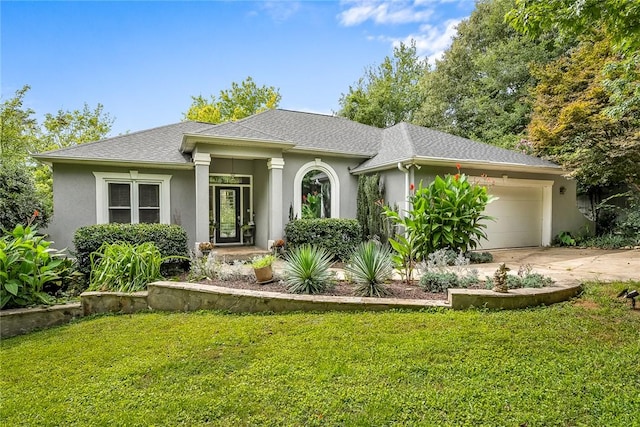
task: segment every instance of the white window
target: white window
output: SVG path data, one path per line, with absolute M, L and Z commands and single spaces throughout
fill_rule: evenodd
M 169 223 L 170 209 L 170 175 L 139 174 L 135 170 L 128 173 L 107 173 L 93 172 L 96 179 L 96 223 Z
M 338 218 L 340 214 L 340 189 L 338 175 L 332 167 L 319 159 L 315 159 L 314 161 L 304 164 L 297 172 L 294 179 L 294 209 L 295 215 L 299 218 L 316 216 L 317 217 L 325 217 Z M 313 203 L 309 203 L 309 197 L 313 198 Z M 312 211 L 316 212 L 312 215 L 307 213 Z

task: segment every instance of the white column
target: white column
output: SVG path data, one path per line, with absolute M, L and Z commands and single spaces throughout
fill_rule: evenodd
M 211 161 L 210 153 L 196 153 L 192 156 L 195 167 L 195 217 L 196 221 L 195 238 L 195 242 L 200 242 L 209 241 L 210 238 L 209 233 L 209 168 Z
M 268 237 L 267 247 L 270 247 L 273 241 L 282 238 L 283 232 L 283 177 L 284 159 L 280 158 L 270 158 L 267 163 L 269 171 L 269 192 L 268 203 L 269 209 L 268 232 Z

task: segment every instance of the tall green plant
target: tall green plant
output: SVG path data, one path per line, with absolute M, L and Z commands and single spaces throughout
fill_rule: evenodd
M 385 287 L 384 283 L 391 278 L 393 271 L 393 266 L 391 256 L 391 252 L 388 247 L 377 244 L 372 241 L 364 242 L 357 247 L 345 269 L 351 276 L 357 285 L 356 291 L 359 295 L 369 297 L 379 297 L 390 294 Z
M 385 215 L 404 229 L 404 236 L 397 236 L 389 241 L 397 254 L 397 262 L 402 263 L 409 281 L 413 263 L 425 259 L 427 255 L 437 250 L 446 248 L 464 252 L 475 249 L 481 239 L 487 239 L 485 222 L 494 218 L 483 214 L 486 207 L 493 199 L 487 192 L 486 187 L 470 182 L 465 174 L 448 175 L 443 178 L 439 176 L 425 188 L 421 184 L 409 198 L 412 208 L 403 215 L 385 207 Z
M 331 256 L 325 249 L 305 244 L 292 250 L 287 256 L 284 271 L 285 282 L 289 291 L 293 293 L 304 294 L 314 294 L 322 292 L 332 284 L 333 280 L 333 276 L 329 269 L 331 262 Z
M 148 242 L 137 245 L 125 242 L 112 243 L 104 243 L 99 250 L 91 254 L 91 272 L 89 290 L 124 292 L 134 292 L 144 290 L 149 282 L 162 279 L 160 271 L 161 264 L 170 257 L 163 257 L 154 243 Z
M 384 243 L 388 241 L 389 233 L 384 220 L 384 202 L 385 190 L 378 173 L 370 176 L 360 175 L 358 182 L 357 207 L 356 216 L 362 227 L 362 231 L 363 239 L 377 239 Z
M 39 303 L 51 303 L 51 298 L 42 290 L 45 284 L 54 283 L 58 284 L 61 280 L 61 275 L 67 267 L 59 251 L 50 248 L 52 242 L 44 240 L 44 236 L 37 236 L 36 227 L 17 225 L 11 233 L 2 236 L 0 240 L 0 308 L 22 307 Z

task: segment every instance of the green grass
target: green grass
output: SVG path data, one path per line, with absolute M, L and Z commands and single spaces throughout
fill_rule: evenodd
M 627 304 L 614 296 L 625 284 L 589 285 L 582 299 L 545 308 L 506 312 L 454 311 L 261 315 L 232 315 L 208 312 L 171 314 L 163 313 L 94 317 L 65 326 L 1 341 L 0 421 L 4 425 L 108 425 L 112 426 L 157 425 L 371 425 L 640 426 L 640 311 L 631 312 Z

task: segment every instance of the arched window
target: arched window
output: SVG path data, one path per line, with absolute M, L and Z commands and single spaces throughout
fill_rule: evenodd
M 305 164 L 298 171 L 294 179 L 294 211 L 297 218 L 335 218 L 339 217 L 339 179 L 334 169 L 329 165 L 323 162 L 319 158 L 313 161 Z

